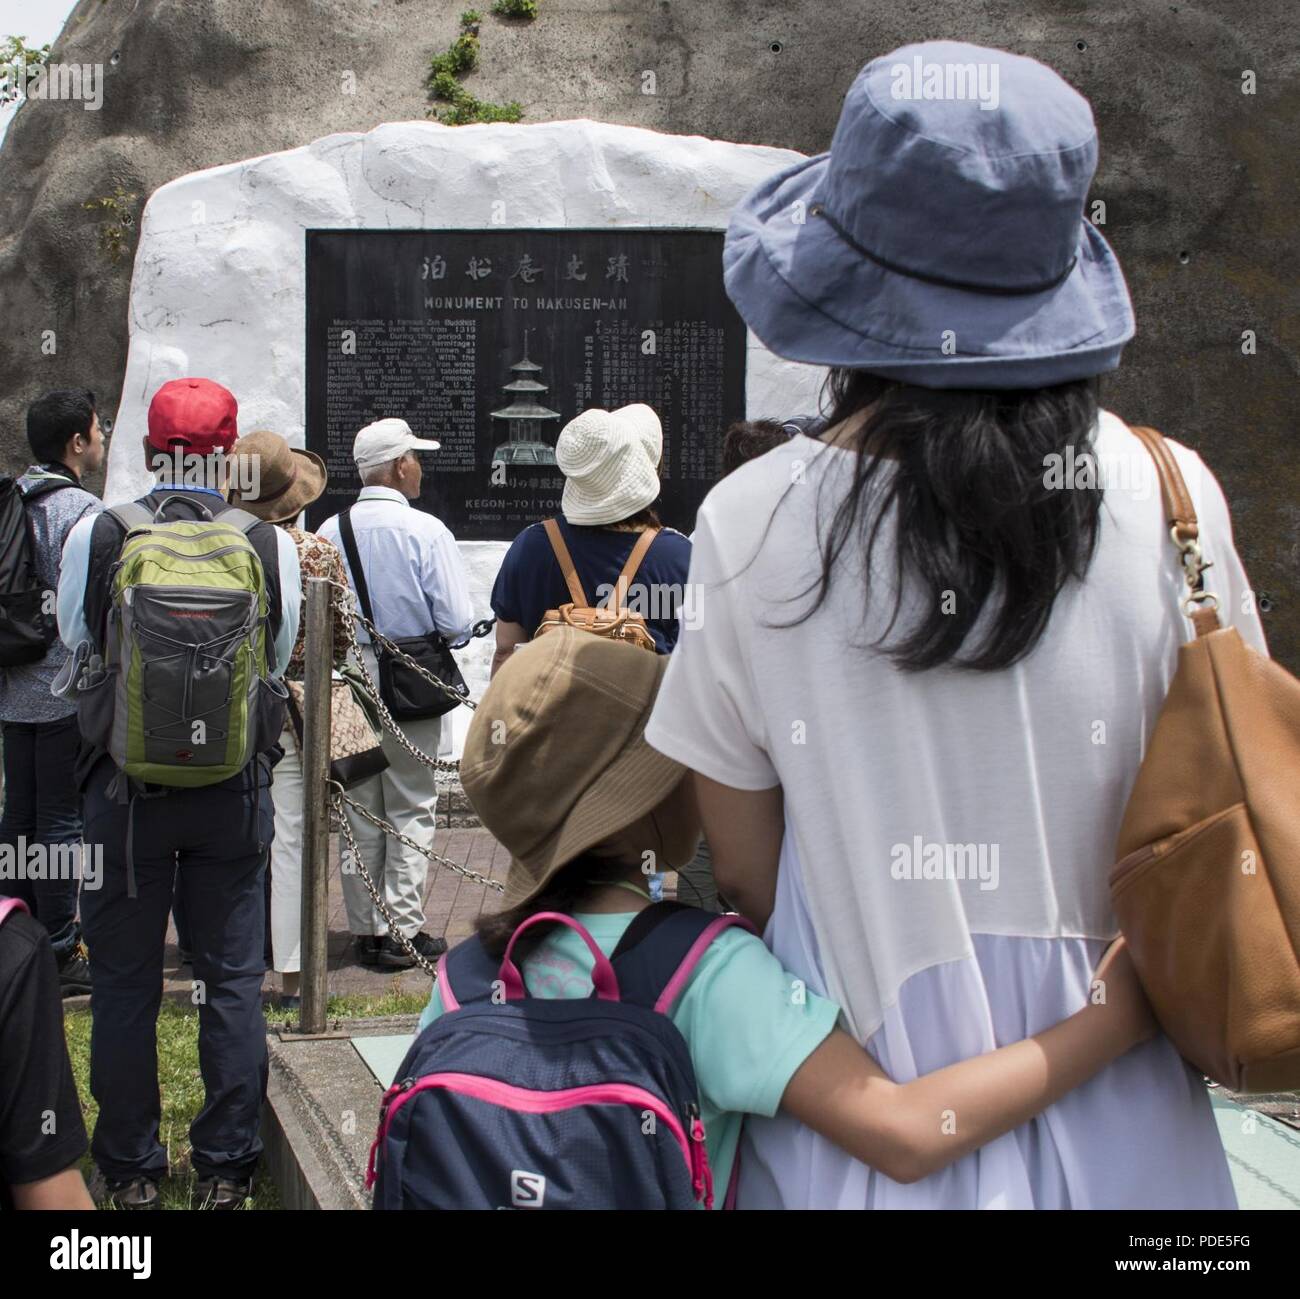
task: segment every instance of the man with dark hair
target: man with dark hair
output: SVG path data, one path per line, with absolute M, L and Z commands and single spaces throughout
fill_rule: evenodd
M 74 776 L 80 741 L 74 705 L 51 694 L 51 685 L 69 653 L 56 638 L 39 662 L 0 668 L 0 725 L 3 731 L 4 810 L 0 820 L 0 842 L 13 852 L 14 879 L 0 878 L 0 892 L 22 898 L 48 933 L 57 962 L 63 996 L 90 992 L 90 974 L 77 921 L 82 820 Z M 63 545 L 76 522 L 103 509 L 100 500 L 81 487 L 82 475 L 101 466 L 105 448 L 91 391 L 70 389 L 51 391 L 33 402 L 27 413 L 27 435 L 35 461 L 18 480 L 28 518 L 38 583 L 52 598 L 59 581 Z M 43 869 L 25 877 L 43 855 Z M 60 853 L 50 848 L 71 845 Z M 32 847 L 44 850 L 33 858 Z

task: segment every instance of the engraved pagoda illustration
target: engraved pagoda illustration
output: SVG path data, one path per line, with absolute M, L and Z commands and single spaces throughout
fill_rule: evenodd
M 502 389 L 511 396 L 510 405 L 490 412 L 491 419 L 506 421 L 503 431 L 508 433 L 508 440 L 497 446 L 492 455 L 492 463 L 544 465 L 556 465 L 555 447 L 545 440 L 544 431 L 548 423 L 562 419 L 560 413 L 540 403 L 540 396 L 548 391 L 548 386 L 538 381 L 542 368 L 528 358 L 528 331 L 524 331 L 523 359 L 510 367 L 516 377 Z

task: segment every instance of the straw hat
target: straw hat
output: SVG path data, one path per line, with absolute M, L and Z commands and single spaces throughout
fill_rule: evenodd
M 556 461 L 566 480 L 562 498 L 563 515 L 570 524 L 590 526 L 620 522 L 652 504 L 660 494 L 658 467 L 662 454 L 663 435 L 659 418 L 648 405 L 634 404 L 611 411 L 595 408 L 587 409 L 565 425 L 557 440 Z
M 327 472 L 323 460 L 313 452 L 292 448 L 281 435 L 267 431 L 257 431 L 240 438 L 232 450 L 237 461 L 228 500 L 259 518 L 272 523 L 289 521 L 322 495 L 327 485 Z M 256 483 L 256 494 L 241 495 L 238 489 L 241 483 Z
M 459 768 L 463 788 L 482 823 L 512 854 L 503 903 L 509 909 L 539 894 L 564 864 L 597 845 L 613 839 L 632 861 L 649 849 L 660 869 L 675 868 L 691 861 L 699 841 L 698 814 L 685 767 L 650 748 L 643 735 L 668 659 L 571 628 L 562 628 L 517 649 L 496 673 L 473 715 Z

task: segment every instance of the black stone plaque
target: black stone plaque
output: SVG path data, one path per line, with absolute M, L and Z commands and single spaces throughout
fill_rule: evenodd
M 700 500 L 720 475 L 720 433 L 744 412 L 746 329 L 723 291 L 720 231 L 613 228 L 600 230 L 307 231 L 307 447 L 325 458 L 330 489 L 307 513 L 310 527 L 352 501 L 361 486 L 350 453 L 356 430 L 379 417 L 404 417 L 418 436 L 438 439 L 442 449 L 426 455 L 422 507 L 440 516 L 460 540 L 510 540 L 528 523 L 559 514 L 563 478 L 553 461 L 556 438 L 564 424 L 583 409 L 643 402 L 657 410 L 665 430 L 659 509 L 665 524 L 690 532 Z

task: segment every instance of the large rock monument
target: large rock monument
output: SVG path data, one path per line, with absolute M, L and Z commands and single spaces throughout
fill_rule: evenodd
M 944 0 L 714 0 L 540 0 L 537 22 L 483 18 L 481 63 L 464 85 L 483 100 L 519 100 L 528 123 L 590 118 L 659 130 L 818 152 L 828 146 L 844 93 L 861 64 L 908 41 L 943 36 L 1009 48 L 1051 64 L 1091 99 L 1101 134 L 1101 165 L 1090 198 L 1104 203 L 1105 232 L 1121 258 L 1135 301 L 1139 334 L 1102 392 L 1109 407 L 1135 421 L 1153 423 L 1200 450 L 1224 482 L 1244 560 L 1267 607 L 1265 622 L 1275 654 L 1300 667 L 1300 459 L 1293 454 L 1295 389 L 1300 372 L 1300 313 L 1294 306 L 1294 215 L 1300 208 L 1300 91 L 1293 52 L 1300 47 L 1300 7 L 1285 0 L 1194 0 L 1162 5 L 1063 5 L 1057 0 L 954 6 Z M 52 56 L 104 66 L 102 109 L 34 100 L 20 108 L 0 149 L 0 453 L 9 469 L 24 461 L 21 411 L 43 388 L 76 383 L 94 388 L 110 413 L 123 395 L 132 253 L 142 204 L 160 185 L 197 170 L 426 115 L 428 59 L 455 39 L 464 0 L 80 0 Z M 113 261 L 100 241 L 106 227 L 117 230 L 125 250 Z M 121 194 L 118 216 L 83 204 Z M 340 183 L 322 176 L 321 205 Z M 405 210 L 392 224 L 419 225 L 415 211 Z
M 429 457 L 429 503 L 463 536 L 476 608 L 487 617 L 490 588 L 507 542 L 526 521 L 557 509 L 560 478 L 545 467 L 505 465 L 503 476 L 525 485 L 523 501 L 492 482 L 501 436 L 492 408 L 510 409 L 505 387 L 525 346 L 548 361 L 546 401 L 528 404 L 566 420 L 586 405 L 650 399 L 665 417 L 665 520 L 689 529 L 696 503 L 718 472 L 716 453 L 722 420 L 747 414 L 780 417 L 815 410 L 822 371 L 775 358 L 744 330 L 721 289 L 721 234 L 733 204 L 765 174 L 799 157 L 787 151 L 580 121 L 531 125 L 392 124 L 181 177 L 156 191 L 144 212 L 129 301 L 130 342 L 105 491 L 112 500 L 137 495 L 148 486 L 141 445 L 148 402 L 160 383 L 197 372 L 229 386 L 240 402 L 240 429 L 269 428 L 326 456 L 335 508 L 360 487 L 348 454 L 353 432 L 368 419 L 396 413 L 444 445 Z M 480 639 L 467 654 L 467 677 L 476 696 L 485 683 L 492 642 Z

